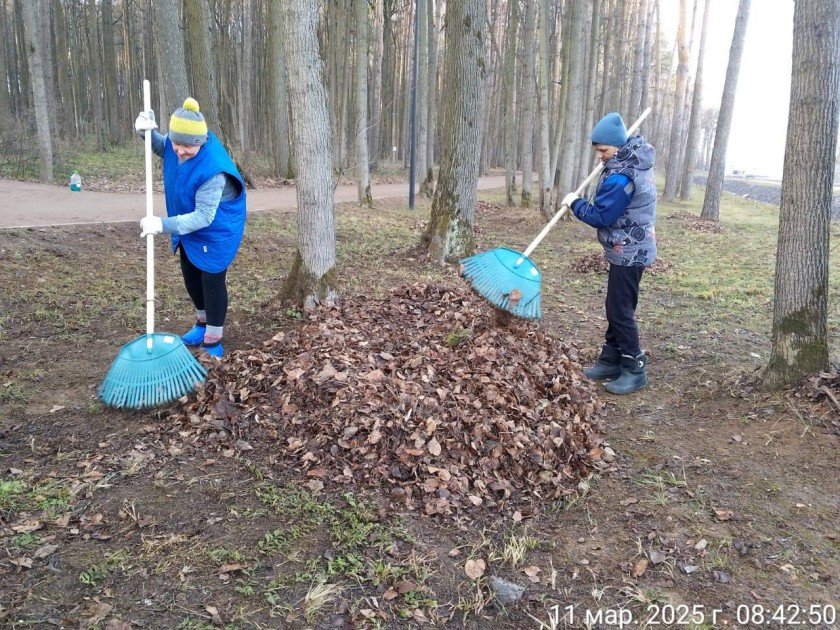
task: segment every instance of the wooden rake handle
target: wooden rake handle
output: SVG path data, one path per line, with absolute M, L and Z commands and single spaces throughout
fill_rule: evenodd
M 556 213 L 549 222 L 527 248 L 520 258 L 515 262 L 518 267 L 535 249 L 553 227 L 559 219 L 563 217 L 570 208 L 564 204 L 560 210 Z M 599 163 L 576 190 L 575 194 L 579 196 L 584 192 L 591 182 L 599 176 L 604 167 L 604 163 Z M 628 138 L 632 136 L 646 118 L 652 112 L 649 106 L 628 130 Z

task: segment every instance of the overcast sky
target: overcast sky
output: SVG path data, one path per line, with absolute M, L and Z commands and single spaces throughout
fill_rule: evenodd
M 727 173 L 734 169 L 744 170 L 750 173 L 780 178 L 782 173 L 790 92 L 791 55 L 794 0 L 753 0 L 751 4 L 727 154 Z M 705 107 L 718 107 L 722 93 L 737 8 L 739 0 L 711 0 L 705 59 L 703 93 Z M 663 34 L 671 39 L 672 44 L 676 34 L 679 0 L 661 0 L 663 16 Z M 699 45 L 699 28 L 700 16 L 698 14 L 698 32 L 695 36 L 695 46 Z M 703 9 L 703 0 L 698 0 L 700 4 L 698 12 Z

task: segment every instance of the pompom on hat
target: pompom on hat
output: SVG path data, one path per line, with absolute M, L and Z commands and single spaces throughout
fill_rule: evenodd
M 612 112 L 603 117 L 595 126 L 591 134 L 591 141 L 593 145 L 606 145 L 610 146 L 621 147 L 627 142 L 628 138 L 627 130 L 621 115 L 615 112 Z
M 173 143 L 189 146 L 200 146 L 207 142 L 208 129 L 204 118 L 199 109 L 199 104 L 194 98 L 188 97 L 184 102 L 182 107 L 176 110 L 170 118 L 168 136 Z

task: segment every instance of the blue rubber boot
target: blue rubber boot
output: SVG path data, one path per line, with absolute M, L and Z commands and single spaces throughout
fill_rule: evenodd
M 629 394 L 639 390 L 646 386 L 648 382 L 646 370 L 647 357 L 643 352 L 636 356 L 622 354 L 621 359 L 621 365 L 622 371 L 620 377 L 605 384 L 605 389 L 611 393 L 620 395 Z
M 210 344 L 201 343 L 200 349 L 210 355 L 221 359 L 224 355 L 224 351 L 221 340 L 220 340 Z
M 621 364 L 621 352 L 619 348 L 605 344 L 603 345 L 601 353 L 595 364 L 588 368 L 584 369 L 584 374 L 588 379 L 597 380 L 614 379 L 619 377 L 622 371 Z
M 199 322 L 197 320 L 193 327 L 182 336 L 181 339 L 186 346 L 200 346 L 203 342 L 206 329 L 206 322 Z

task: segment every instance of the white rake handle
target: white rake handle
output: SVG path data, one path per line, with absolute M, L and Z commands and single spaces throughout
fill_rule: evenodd
M 146 259 L 147 263 L 146 286 L 146 331 L 148 336 L 147 343 L 147 348 L 150 352 L 153 344 L 152 335 L 154 331 L 154 303 L 155 299 L 154 290 L 154 237 L 151 233 L 146 238 Z M 153 217 L 152 159 L 152 130 L 146 130 L 144 139 L 145 145 L 146 207 L 146 217 Z M 143 92 L 144 110 L 151 116 L 151 107 L 150 84 L 149 80 L 143 80 Z
M 545 237 L 559 219 L 563 217 L 570 208 L 564 204 L 560 209 L 532 242 L 514 265 L 518 267 L 534 250 Z M 576 190 L 575 194 L 579 196 L 583 193 L 592 181 L 599 176 L 604 167 L 604 163 L 599 163 Z M 629 138 L 635 132 L 652 110 L 649 106 L 628 130 L 627 134 Z

